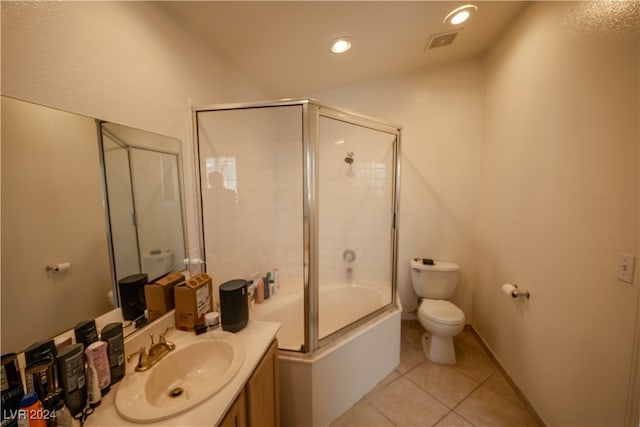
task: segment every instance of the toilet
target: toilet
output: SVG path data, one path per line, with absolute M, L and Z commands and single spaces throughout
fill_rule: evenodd
M 142 254 L 142 272 L 148 275 L 149 281 L 152 281 L 161 277 L 172 271 L 173 265 L 173 252 L 169 250 L 164 251 L 157 249 Z
M 424 264 L 422 259 L 413 259 L 411 263 L 411 278 L 414 289 L 420 300 L 419 307 L 417 311 L 419 321 L 426 331 L 422 338 L 423 347 L 427 359 L 433 362 L 445 364 L 455 364 L 456 360 L 453 342 L 453 338 L 463 330 L 465 322 L 465 316 L 462 310 L 448 300 L 453 294 L 457 286 L 459 266 L 453 262 L 433 261 L 433 265 Z

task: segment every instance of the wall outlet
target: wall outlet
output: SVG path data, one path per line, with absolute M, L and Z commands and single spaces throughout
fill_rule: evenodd
M 617 278 L 622 281 L 629 283 L 633 283 L 634 274 L 635 268 L 635 261 L 636 257 L 628 254 L 618 253 L 618 269 Z

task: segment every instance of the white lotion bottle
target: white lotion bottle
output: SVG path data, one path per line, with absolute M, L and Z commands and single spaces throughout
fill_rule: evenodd
M 87 400 L 90 407 L 95 408 L 101 404 L 101 393 L 100 388 L 98 382 L 98 376 L 97 371 L 94 366 L 88 365 L 87 368 Z

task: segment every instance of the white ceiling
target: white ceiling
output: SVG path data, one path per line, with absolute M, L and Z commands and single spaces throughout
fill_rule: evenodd
M 464 25 L 452 45 L 424 51 L 431 35 L 455 31 L 453 27 L 443 23 L 445 16 L 453 9 L 468 2 L 448 1 L 286 1 L 282 2 L 260 1 L 256 2 L 234 1 L 158 2 L 160 8 L 200 37 L 214 50 L 247 77 L 270 98 L 307 97 L 319 92 L 386 76 L 436 67 L 445 64 L 482 55 L 508 26 L 526 3 L 521 1 L 475 1 L 479 11 Z M 353 38 L 353 48 L 343 56 L 330 53 L 330 41 L 344 34 Z

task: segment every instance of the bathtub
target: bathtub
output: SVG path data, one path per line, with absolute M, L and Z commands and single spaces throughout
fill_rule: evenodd
M 316 352 L 309 354 L 279 351 L 281 422 L 282 427 L 326 426 L 361 398 L 398 366 L 400 358 L 400 328 L 401 306 L 397 303 L 390 308 L 383 310 L 363 324 L 323 346 Z M 320 286 L 319 299 L 319 338 L 323 337 L 382 307 L 390 300 L 389 291 L 374 284 L 334 284 Z M 254 319 L 281 322 L 281 327 L 277 336 L 280 350 L 300 351 L 304 338 L 304 313 L 302 287 L 289 280 L 277 295 L 254 307 L 250 313 Z

